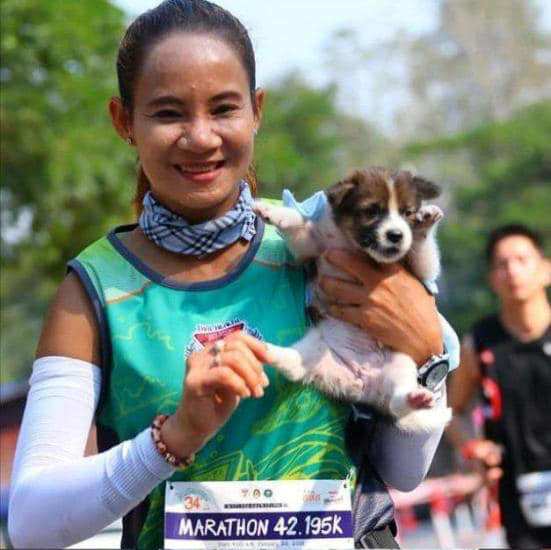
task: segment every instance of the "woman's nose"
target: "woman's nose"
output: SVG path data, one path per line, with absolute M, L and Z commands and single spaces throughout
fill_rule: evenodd
M 217 133 L 212 121 L 201 118 L 196 118 L 184 127 L 181 135 L 178 139 L 178 145 L 180 148 L 190 150 L 194 152 L 201 152 L 213 149 L 220 146 L 222 141 L 220 135 Z

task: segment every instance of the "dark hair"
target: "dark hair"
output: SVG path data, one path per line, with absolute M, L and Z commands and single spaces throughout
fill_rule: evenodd
M 486 258 L 488 263 L 492 264 L 495 249 L 498 243 L 505 238 L 512 236 L 521 236 L 530 240 L 534 246 L 540 253 L 544 254 L 544 247 L 542 235 L 522 224 L 508 224 L 494 229 L 489 235 L 486 246 Z
M 117 72 L 120 96 L 124 107 L 131 113 L 133 109 L 134 89 L 146 56 L 155 44 L 173 32 L 203 33 L 217 36 L 234 49 L 241 60 L 247 74 L 252 104 L 255 109 L 256 69 L 254 51 L 247 31 L 240 21 L 226 10 L 206 0 L 165 0 L 156 7 L 143 13 L 129 26 L 120 44 L 117 60 Z M 143 197 L 149 188 L 149 183 L 143 170 L 139 166 L 137 190 L 133 202 L 138 212 L 141 210 Z M 251 165 L 246 177 L 254 194 L 256 190 L 256 179 Z

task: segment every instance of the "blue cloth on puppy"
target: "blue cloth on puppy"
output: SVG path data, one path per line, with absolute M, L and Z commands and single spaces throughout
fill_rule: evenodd
M 318 221 L 321 217 L 327 208 L 328 202 L 326 193 L 320 190 L 310 197 L 301 202 L 297 201 L 291 191 L 287 189 L 284 189 L 282 197 L 283 206 L 296 209 L 305 219 L 313 221 Z

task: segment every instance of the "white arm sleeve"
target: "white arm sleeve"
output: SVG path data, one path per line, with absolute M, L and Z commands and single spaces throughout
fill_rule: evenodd
M 376 424 L 368 451 L 368 455 L 371 463 L 385 483 L 401 491 L 411 491 L 417 487 L 426 476 L 443 433 L 445 426 L 427 432 L 419 433 L 405 432 L 398 429 L 394 423 L 379 420 Z M 443 384 L 441 392 L 436 400 L 435 408 L 440 410 L 445 414 L 447 402 L 445 384 Z
M 148 428 L 131 440 L 126 441 L 100 454 L 83 458 L 87 436 L 99 398 L 102 371 L 96 366 L 80 360 L 63 357 L 45 357 L 35 361 L 26 405 L 16 450 L 11 486 L 9 510 L 9 534 L 14 546 L 27 548 L 66 547 L 92 536 L 140 503 L 156 485 L 169 477 L 175 470 L 157 453 Z

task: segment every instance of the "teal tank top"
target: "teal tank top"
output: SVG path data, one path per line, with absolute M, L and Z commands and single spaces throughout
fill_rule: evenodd
M 305 276 L 302 267 L 296 264 L 275 229 L 258 220 L 256 235 L 247 252 L 232 272 L 218 280 L 185 285 L 171 282 L 152 270 L 129 251 L 117 236 L 121 232 L 131 230 L 134 226 L 119 227 L 87 248 L 68 264 L 76 272 L 90 296 L 99 322 L 102 344 L 104 385 L 96 421 L 99 434 L 112 434 L 110 445 L 134 437 L 148 426 L 157 413 L 174 413 L 180 399 L 187 355 L 205 344 L 236 330 L 243 330 L 265 341 L 280 345 L 291 345 L 303 335 L 308 322 L 305 312 Z M 352 463 L 345 449 L 344 432 L 350 409 L 344 404 L 331 400 L 311 388 L 289 382 L 269 366 L 265 369 L 271 382 L 262 399 L 245 399 L 220 432 L 199 452 L 193 465 L 184 471 L 177 471 L 171 479 L 181 481 L 267 480 L 284 479 L 343 479 L 349 475 Z M 158 548 L 163 546 L 164 483 L 156 488 L 130 519 L 124 521 L 123 547 Z

